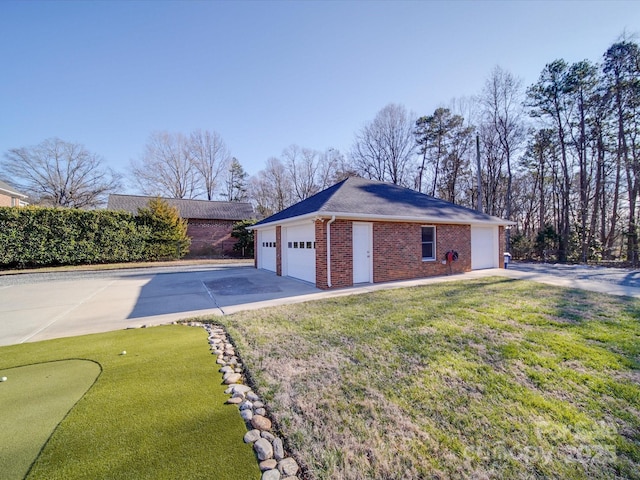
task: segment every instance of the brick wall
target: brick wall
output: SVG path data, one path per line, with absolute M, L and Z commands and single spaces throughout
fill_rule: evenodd
M 455 273 L 462 273 L 471 269 L 471 231 L 469 225 L 436 225 L 436 231 L 435 260 L 422 261 L 421 230 L 422 224 L 412 223 L 390 223 L 374 222 L 373 227 L 373 241 L 374 245 L 373 260 L 374 283 L 417 278 Z M 459 259 L 450 265 L 442 263 L 448 250 L 458 251 Z
M 352 228 L 352 222 L 345 220 L 337 220 L 330 224 L 331 234 L 331 287 L 328 286 L 327 269 L 327 225 L 329 220 L 322 221 L 318 220 L 315 224 L 316 252 L 316 284 L 317 288 L 325 289 L 330 288 L 339 288 L 353 285 Z
M 189 219 L 187 226 L 187 234 L 191 239 L 191 245 L 188 255 L 193 257 L 198 256 L 240 256 L 239 252 L 233 251 L 233 246 L 237 240 L 231 236 L 234 221 L 226 220 L 207 220 Z
M 276 274 L 281 277 L 282 273 L 282 240 L 281 242 L 282 234 L 282 226 L 276 226 Z
M 469 225 L 436 225 L 436 244 L 435 261 L 422 261 L 421 231 L 422 223 L 373 222 L 373 283 L 418 278 L 471 271 L 471 230 Z M 353 286 L 352 221 L 337 220 L 331 224 L 331 288 L 327 284 L 327 244 L 326 239 L 327 221 L 316 221 L 316 287 L 323 289 Z M 460 259 L 450 265 L 442 264 L 445 254 L 448 250 L 457 250 Z
M 0 194 L 0 207 L 12 207 L 11 196 L 1 193 Z

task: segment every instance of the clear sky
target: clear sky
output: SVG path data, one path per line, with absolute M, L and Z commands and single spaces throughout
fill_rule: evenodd
M 346 154 L 357 131 L 388 103 L 400 103 L 419 115 L 428 114 L 453 98 L 477 94 L 496 64 L 522 78 L 526 87 L 536 81 L 545 64 L 562 57 L 570 63 L 584 59 L 599 61 L 604 51 L 623 34 L 640 34 L 640 1 L 323 1 L 250 2 L 182 1 L 75 1 L 0 1 L 0 155 L 11 148 L 34 145 L 51 136 L 82 144 L 105 158 L 105 164 L 125 174 L 130 160 L 140 158 L 150 132 L 165 130 L 187 134 L 196 129 L 216 130 L 250 175 L 263 168 L 266 160 L 291 144 L 322 150 L 333 146 Z

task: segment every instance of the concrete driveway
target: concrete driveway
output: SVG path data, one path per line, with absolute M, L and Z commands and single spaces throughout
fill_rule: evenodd
M 43 274 L 0 275 L 0 345 L 6 345 L 122 329 L 132 327 L 158 325 L 197 316 L 230 314 L 238 311 L 387 289 L 424 285 L 446 281 L 455 281 L 496 275 L 535 281 L 560 286 L 640 298 L 640 271 L 581 266 L 538 264 L 511 264 L 508 269 L 493 269 L 474 271 L 465 274 L 368 285 L 329 291 L 322 291 L 306 283 L 247 266 L 235 265 L 181 266 L 95 272 L 71 272 Z
M 248 266 L 224 265 L 155 268 L 94 272 L 73 272 L 46 274 L 0 275 L 0 345 L 5 345 L 115 330 L 144 325 L 156 325 L 196 316 L 231 313 L 242 305 L 247 308 L 278 300 L 293 302 L 298 297 L 321 292 L 311 285 Z

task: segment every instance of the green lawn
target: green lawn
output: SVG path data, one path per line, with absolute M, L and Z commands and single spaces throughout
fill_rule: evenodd
M 205 329 L 179 326 L 131 330 L 25 344 L 0 348 L 0 376 L 6 376 L 8 381 L 0 384 L 0 411 L 3 417 L 0 429 L 9 426 L 15 430 L 20 429 L 12 420 L 34 421 L 29 415 L 41 415 L 48 409 L 59 417 L 72 387 L 81 399 L 75 404 L 66 402 L 68 413 L 57 427 L 39 454 L 26 479 L 198 479 L 260 479 L 260 474 L 252 448 L 241 441 L 246 429 L 235 406 L 223 405 L 227 398 L 213 357 L 209 352 Z M 3 479 L 22 478 L 22 474 L 10 477 L 7 468 L 18 457 L 32 456 L 35 436 L 22 441 L 23 449 L 14 444 L 10 459 L 5 441 L 0 431 L 0 472 Z M 79 372 L 80 365 L 99 365 L 101 370 L 94 384 L 87 374 Z M 8 414 L 20 409 L 15 400 L 25 402 L 22 414 L 11 418 Z M 75 386 L 72 379 L 83 376 L 86 380 Z M 90 362 L 58 362 L 82 358 Z M 82 397 L 82 388 L 91 387 Z M 53 367 L 48 373 L 41 370 Z
M 225 322 L 273 413 L 295 453 L 317 479 L 521 478 L 640 478 L 640 301 L 499 278 L 465 282 L 447 283 L 407 289 L 400 289 L 241 313 L 215 320 Z

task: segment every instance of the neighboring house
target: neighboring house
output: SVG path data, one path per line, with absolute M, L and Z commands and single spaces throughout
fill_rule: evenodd
M 177 208 L 181 217 L 187 220 L 187 234 L 191 239 L 189 256 L 237 256 L 238 252 L 233 252 L 233 245 L 238 241 L 231 236 L 233 224 L 239 221 L 254 218 L 256 218 L 251 204 L 242 202 L 235 202 L 196 200 L 163 198 L 168 204 Z M 148 207 L 148 201 L 155 197 L 112 194 L 109 196 L 107 208 L 111 210 L 123 210 L 137 215 L 139 209 Z
M 505 227 L 513 223 L 395 185 L 355 177 L 351 177 L 307 199 L 261 221 L 251 227 L 255 232 L 255 267 L 309 282 L 322 289 L 346 287 L 362 283 L 373 283 L 426 277 L 503 266 Z M 446 254 L 451 251 L 457 252 L 457 260 L 447 263 Z
M 0 179 L 0 207 L 23 207 L 28 205 L 28 201 L 27 203 L 28 196 L 17 191 L 17 190 L 6 183 Z

